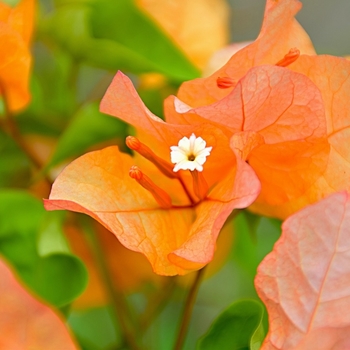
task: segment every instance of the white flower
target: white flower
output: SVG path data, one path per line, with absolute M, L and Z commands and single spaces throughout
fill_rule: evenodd
M 209 156 L 212 149 L 212 147 L 206 147 L 206 142 L 200 137 L 196 137 L 194 133 L 189 137 L 184 137 L 179 141 L 178 146 L 171 146 L 171 162 L 175 164 L 173 171 L 176 172 L 181 169 L 186 170 L 194 171 L 195 170 L 199 171 L 203 171 L 203 165 L 206 161 L 206 157 Z

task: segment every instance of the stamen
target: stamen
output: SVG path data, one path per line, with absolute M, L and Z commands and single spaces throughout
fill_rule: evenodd
M 281 60 L 276 63 L 276 65 L 282 67 L 286 67 L 296 61 L 300 55 L 300 50 L 296 48 L 292 48 Z
M 195 195 L 199 198 L 200 201 L 204 199 L 206 196 L 208 192 L 209 188 L 207 183 L 204 177 L 202 172 L 197 172 L 199 171 L 195 170 L 191 172 L 191 173 L 193 180 L 193 187 Z
M 236 81 L 229 77 L 218 77 L 217 80 L 217 86 L 222 89 L 226 89 L 234 86 L 236 82 Z
M 129 176 L 137 181 L 138 183 L 152 194 L 154 198 L 161 207 L 165 209 L 168 209 L 172 207 L 171 199 L 169 195 L 163 190 L 161 188 L 154 184 L 152 180 L 144 174 L 142 172 L 137 166 L 132 166 L 129 171 Z
M 201 172 L 203 169 L 203 165 L 206 161 L 206 157 L 209 156 L 212 149 L 212 147 L 206 147 L 206 142 L 200 137 L 197 138 L 193 132 L 190 138 L 184 137 L 178 142 L 178 146 L 171 146 L 171 162 L 175 164 L 173 171 L 176 172 L 180 170 L 188 170 L 192 171 L 196 170 Z
M 136 137 L 132 136 L 128 136 L 126 139 L 126 144 L 130 149 L 135 151 L 145 158 L 152 162 L 164 175 L 170 178 L 177 178 L 177 175 L 173 173 L 172 165 L 166 161 L 159 157 L 147 146 L 139 141 Z

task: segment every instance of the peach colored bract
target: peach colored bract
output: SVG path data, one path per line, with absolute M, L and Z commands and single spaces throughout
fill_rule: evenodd
M 258 158 L 249 153 L 244 155 L 257 173 L 262 185 L 261 194 L 250 208 L 261 215 L 275 216 L 283 219 L 300 209 L 323 198 L 332 193 L 343 190 L 350 190 L 350 149 L 348 145 L 350 125 L 349 103 L 350 87 L 350 62 L 346 59 L 324 55 L 320 56 L 316 55 L 309 37 L 293 17 L 301 8 L 301 2 L 297 0 L 267 0 L 263 25 L 260 33 L 257 39 L 234 54 L 228 62 L 210 77 L 186 82 L 181 86 L 177 98 L 193 109 L 228 100 L 233 93 L 233 89 L 252 67 L 258 67 L 265 64 L 280 65 L 286 72 L 298 72 L 313 83 L 323 110 L 324 118 L 322 129 L 325 136 L 313 145 L 320 150 L 306 154 L 301 147 L 299 152 L 290 148 L 283 150 L 275 148 L 275 154 L 260 154 Z M 302 131 L 294 128 L 287 131 L 288 123 L 280 135 L 282 139 L 285 133 L 294 133 L 294 138 L 303 137 Z M 274 156 L 273 166 L 276 171 L 285 169 L 285 175 L 270 176 L 271 162 Z M 278 185 L 282 190 L 279 201 L 275 198 Z M 250 143 L 260 142 L 253 133 L 253 138 L 248 138 Z M 304 158 L 303 162 L 294 162 L 292 158 Z M 303 92 L 300 86 L 295 91 L 296 95 Z M 310 91 L 304 93 L 306 98 L 312 98 Z M 296 181 L 299 185 L 296 191 L 292 189 Z M 263 120 L 268 117 L 267 109 L 264 116 L 259 115 Z M 294 175 L 303 173 L 302 178 Z M 276 101 L 272 109 L 280 102 Z M 232 130 L 235 138 L 236 130 Z M 287 189 L 283 195 L 283 188 Z M 254 157 L 254 162 L 249 158 Z M 249 130 L 256 132 L 254 128 Z

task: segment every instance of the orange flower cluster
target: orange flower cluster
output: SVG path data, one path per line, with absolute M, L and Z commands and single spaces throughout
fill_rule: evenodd
M 119 72 L 106 92 L 101 104 L 101 110 L 127 121 L 136 128 L 138 137 L 128 137 L 127 144 L 135 153 L 134 157 L 120 152 L 117 147 L 111 147 L 84 155 L 65 168 L 53 185 L 49 200 L 44 203 L 47 210 L 66 209 L 85 213 L 93 217 L 115 234 L 123 245 L 132 250 L 143 253 L 151 263 L 155 272 L 164 275 L 183 274 L 202 267 L 212 260 L 218 234 L 225 221 L 233 209 L 246 207 L 254 201 L 260 189 L 259 182 L 251 168 L 241 159 L 236 157 L 225 129 L 208 123 L 182 125 L 174 123 L 167 123 L 152 114 L 144 105 L 138 96 L 130 80 Z M 174 171 L 174 165 L 170 160 L 170 147 L 177 147 L 189 152 L 188 159 L 196 158 L 204 169 L 184 170 Z M 202 138 L 212 150 L 203 163 L 201 145 L 197 144 Z M 191 149 L 192 135 L 198 136 Z
M 210 77 L 183 83 L 177 97 L 171 96 L 165 102 L 165 122 L 154 115 L 145 107 L 128 78 L 121 73 L 117 74 L 102 100 L 101 111 L 119 118 L 134 126 L 137 134 L 127 139 L 127 146 L 136 153 L 132 156 L 119 152 L 117 146 L 84 155 L 68 166 L 57 179 L 45 206 L 47 210 L 66 209 L 85 213 L 95 218 L 114 234 L 126 248 L 143 253 L 147 257 L 156 273 L 164 275 L 184 274 L 202 267 L 212 260 L 216 240 L 222 226 L 233 209 L 246 207 L 254 202 L 251 208 L 259 213 L 282 218 L 332 192 L 348 188 L 350 154 L 345 139 L 349 132 L 348 101 L 350 62 L 344 59 L 327 56 L 316 56 L 309 38 L 294 18 L 301 6 L 298 0 L 267 0 L 264 22 L 258 39 L 234 54 L 228 63 Z
M 208 78 L 194 80 L 183 84 L 178 93 L 178 99 L 195 109 L 215 103 L 221 107 L 216 120 L 221 123 L 220 116 L 226 105 L 238 92 L 237 88 L 247 79 L 247 74 L 252 68 L 267 64 L 283 67 L 284 76 L 296 77 L 298 84 L 289 79 L 271 82 L 262 93 L 261 80 L 251 81 L 250 93 L 243 92 L 241 96 L 244 108 L 241 113 L 234 109 L 227 109 L 226 113 L 231 113 L 231 122 L 230 127 L 233 133 L 244 131 L 249 143 L 255 145 L 244 157 L 254 169 L 261 182 L 262 188 L 260 195 L 251 207 L 255 212 L 284 219 L 292 213 L 334 192 L 350 188 L 348 179 L 350 174 L 350 151 L 347 144 L 350 122 L 348 103 L 350 87 L 350 62 L 343 58 L 324 55 L 320 56 L 316 55 L 309 37 L 293 17 L 301 9 L 301 3 L 297 0 L 267 0 L 263 25 L 260 34 L 256 40 L 233 55 L 229 62 Z M 252 95 L 261 100 L 269 98 L 272 103 L 265 110 L 252 106 L 251 99 Z M 266 135 L 266 125 L 272 121 L 271 116 L 281 113 L 278 123 L 283 124 Z M 275 89 L 281 89 L 286 84 L 290 85 L 290 92 L 280 100 L 272 95 Z M 309 109 L 310 114 L 305 114 L 302 108 L 308 108 L 307 104 L 311 105 L 319 111 Z M 170 99 L 167 104 L 176 112 L 176 104 Z M 233 120 L 239 118 L 244 121 L 239 128 L 239 123 L 233 124 Z M 250 113 L 254 116 L 250 123 L 246 123 Z M 293 98 L 301 98 L 297 104 L 292 103 Z M 248 137 L 247 132 L 252 133 L 253 137 Z M 258 146 L 256 132 L 259 134 Z
M 29 49 L 30 41 L 33 29 L 34 15 L 34 10 L 35 0 L 22 0 L 14 9 L 0 1 L 0 95 L 5 96 L 7 106 L 10 111 L 17 111 L 24 107 L 30 101 L 29 86 L 29 76 L 31 64 L 31 55 Z

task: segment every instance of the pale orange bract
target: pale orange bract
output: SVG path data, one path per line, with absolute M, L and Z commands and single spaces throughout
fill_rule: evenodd
M 166 116 L 169 121 L 176 123 L 186 124 L 190 121 L 200 123 L 208 121 L 227 128 L 231 134 L 231 147 L 240 158 L 248 162 L 257 174 L 262 186 L 260 194 L 253 206 L 261 205 L 260 212 L 280 216 L 282 210 L 286 211 L 283 206 L 288 207 L 292 201 L 303 196 L 308 189 L 313 187 L 315 183 L 323 174 L 327 167 L 330 148 L 327 138 L 327 130 L 325 110 L 321 94 L 312 81 L 303 75 L 282 67 L 266 65 L 250 69 L 246 75 L 238 81 L 228 95 L 216 102 L 207 106 L 191 108 L 175 97 L 170 97 L 166 102 Z M 274 209 L 269 211 L 270 207 Z
M 314 54 L 315 52 L 308 36 L 293 16 L 301 9 L 301 3 L 297 0 L 267 0 L 263 24 L 258 38 L 253 42 L 237 52 L 232 57 L 225 65 L 208 78 L 202 78 L 193 80 L 183 83 L 178 92 L 178 98 L 192 107 L 204 106 L 219 100 L 230 93 L 230 89 L 219 89 L 217 86 L 217 77 L 230 77 L 236 82 L 244 76 L 251 67 L 266 64 L 275 64 L 287 54 L 291 48 L 297 47 L 302 54 Z
M 331 195 L 327 198 L 296 213 L 287 219 L 283 224 L 283 231 L 281 237 L 275 245 L 272 252 L 266 256 L 258 268 L 258 273 L 255 279 L 255 284 L 258 294 L 266 306 L 269 316 L 269 332 L 260 350 L 308 350 L 312 349 L 323 350 L 344 350 L 350 348 L 350 316 L 348 311 L 350 307 L 350 290 L 349 286 L 350 264 L 350 197 L 348 192 L 342 192 Z
M 306 138 L 305 148 L 271 147 L 269 152 L 252 152 L 248 149 L 244 156 L 257 173 L 262 185 L 262 190 L 260 195 L 250 208 L 259 214 L 273 216 L 283 219 L 300 209 L 323 198 L 327 195 L 344 189 L 349 190 L 350 162 L 350 149 L 347 145 L 350 133 L 349 97 L 350 93 L 350 62 L 343 58 L 328 56 L 317 56 L 307 35 L 293 17 L 301 9 L 301 2 L 297 0 L 267 0 L 263 26 L 257 39 L 233 55 L 228 63 L 208 78 L 198 79 L 184 83 L 180 88 L 178 98 L 192 108 L 207 106 L 222 100 L 221 107 L 217 111 L 217 120 L 223 114 L 227 114 L 224 103 L 225 98 L 232 95 L 232 90 L 251 68 L 267 64 L 277 65 L 287 72 L 294 71 L 300 73 L 303 77 L 300 81 L 306 82 L 306 76 L 316 87 L 318 98 L 323 106 L 324 120 L 321 127 L 316 127 L 318 135 L 323 135 L 318 141 L 314 138 L 314 145 L 308 150 Z M 288 139 L 293 133 L 293 138 L 302 140 L 305 135 L 302 128 L 297 128 L 294 120 L 285 120 L 283 129 L 275 130 L 275 136 Z M 270 108 L 258 113 L 256 119 L 260 123 L 270 119 L 270 114 L 280 108 L 280 101 L 272 98 Z M 310 90 L 306 91 L 299 83 L 295 93 L 311 99 L 316 95 Z M 169 100 L 168 105 L 168 114 L 178 114 L 180 102 Z M 248 138 L 245 142 L 252 144 L 260 142 L 253 132 L 252 139 Z M 245 131 L 256 132 L 256 125 L 245 126 Z M 303 119 L 303 114 L 296 112 L 296 119 Z M 233 135 L 234 148 L 237 141 L 237 135 Z M 310 125 L 317 126 L 309 120 Z M 253 86 L 259 87 L 259 83 Z
M 18 111 L 27 105 L 30 99 L 29 86 L 29 76 L 31 65 L 31 54 L 29 48 L 30 41 L 33 29 L 34 15 L 34 10 L 35 0 L 22 0 L 14 9 L 1 2 L 0 5 L 0 96 L 5 95 L 7 106 L 10 111 Z
M 222 226 L 233 209 L 246 207 L 253 202 L 260 190 L 260 185 L 252 169 L 231 151 L 226 129 L 207 123 L 188 125 L 169 124 L 154 115 L 147 109 L 138 96 L 130 80 L 119 72 L 106 92 L 101 104 L 101 111 L 125 120 L 136 128 L 138 139 L 132 138 L 127 140 L 128 146 L 140 153 L 133 157 L 119 151 L 117 147 L 109 147 L 100 151 L 88 153 L 71 163 L 59 176 L 53 185 L 49 200 L 44 201 L 47 210 L 65 209 L 85 213 L 96 219 L 117 236 L 120 242 L 129 249 L 142 253 L 147 257 L 156 273 L 163 275 L 183 274 L 201 268 L 212 260 L 218 235 Z M 212 151 L 205 164 L 203 172 L 191 175 L 190 171 L 173 172 L 174 164 L 170 164 L 170 146 L 176 146 L 184 136 L 189 137 L 192 133 L 203 138 Z
M 23 349 L 68 350 L 78 350 L 76 343 L 72 339 L 62 319 L 53 311 L 47 306 L 37 300 L 26 291 L 18 282 L 10 269 L 2 259 L 0 259 L 0 274 L 1 278 L 0 287 L 0 349 L 23 350 Z

